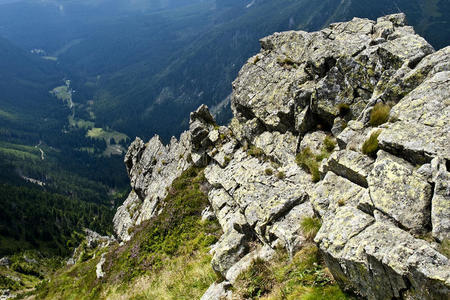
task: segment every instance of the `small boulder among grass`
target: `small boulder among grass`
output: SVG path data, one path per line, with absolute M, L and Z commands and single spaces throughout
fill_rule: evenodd
M 379 145 L 378 138 L 381 133 L 381 130 L 377 130 L 370 135 L 369 139 L 366 140 L 362 146 L 362 153 L 370 156 L 374 156 L 377 151 L 378 151 L 379 147 Z
M 388 121 L 390 111 L 391 107 L 388 105 L 380 102 L 375 105 L 372 110 L 370 116 L 370 125 L 375 127 L 385 123 Z

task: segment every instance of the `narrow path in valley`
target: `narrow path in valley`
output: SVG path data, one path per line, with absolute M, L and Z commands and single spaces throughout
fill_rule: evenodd
M 45 152 L 39 147 L 42 143 L 42 141 L 40 141 L 39 144 L 34 146 L 35 148 L 39 149 L 39 150 L 41 154 L 41 160 L 45 160 Z

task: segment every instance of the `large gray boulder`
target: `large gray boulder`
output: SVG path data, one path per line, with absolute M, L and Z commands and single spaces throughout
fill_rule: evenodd
M 430 221 L 430 212 L 432 192 L 432 188 L 425 178 L 414 170 L 414 167 L 407 162 L 399 158 L 382 151 L 380 151 L 371 173 L 368 179 L 370 195 L 373 201 L 374 207 L 395 220 L 404 228 L 417 232 L 421 232 L 425 231 Z

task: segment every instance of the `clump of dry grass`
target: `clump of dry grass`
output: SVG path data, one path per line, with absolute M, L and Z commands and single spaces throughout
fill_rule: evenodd
M 375 105 L 372 110 L 370 116 L 370 124 L 375 127 L 385 123 L 388 121 L 389 115 L 391 108 L 389 105 L 380 102 Z

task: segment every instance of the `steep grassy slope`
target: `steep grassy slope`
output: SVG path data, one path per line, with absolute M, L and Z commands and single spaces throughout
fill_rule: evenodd
M 204 175 L 202 169 L 190 168 L 174 181 L 168 195 L 161 203 L 162 214 L 134 228 L 134 235 L 131 240 L 123 245 L 114 245 L 110 248 L 89 250 L 75 265 L 60 269 L 50 279 L 38 288 L 37 295 L 40 299 L 199 299 L 211 283 L 223 280 L 213 270 L 211 266 L 210 246 L 216 242 L 221 233 L 220 227 L 216 221 L 201 221 L 201 212 L 208 204 Z M 272 262 L 254 261 L 248 269 L 238 277 L 233 290 L 235 299 L 354 299 L 341 291 L 325 267 L 316 246 L 310 242 L 291 259 L 285 250 L 279 250 Z M 305 221 L 304 230 L 312 233 L 309 236 L 312 241 L 321 224 L 316 222 L 312 225 Z M 104 278 L 96 278 L 96 267 L 103 254 L 105 259 L 102 269 L 105 273 Z
M 215 222 L 201 220 L 201 213 L 208 203 L 204 182 L 203 170 L 192 168 L 186 171 L 173 183 L 168 196 L 160 204 L 163 213 L 135 228 L 135 235 L 131 241 L 121 246 L 116 245 L 107 250 L 94 250 L 85 257 L 93 259 L 82 260 L 73 266 L 58 271 L 49 282 L 42 286 L 38 291 L 38 297 L 46 299 L 101 299 L 107 297 L 113 299 L 119 298 L 134 299 L 197 299 L 217 277 L 211 268 L 210 263 L 209 246 L 217 241 L 218 237 L 221 233 L 220 226 Z M 103 268 L 105 275 L 102 279 L 97 279 L 95 266 L 98 262 L 102 253 L 106 253 Z

